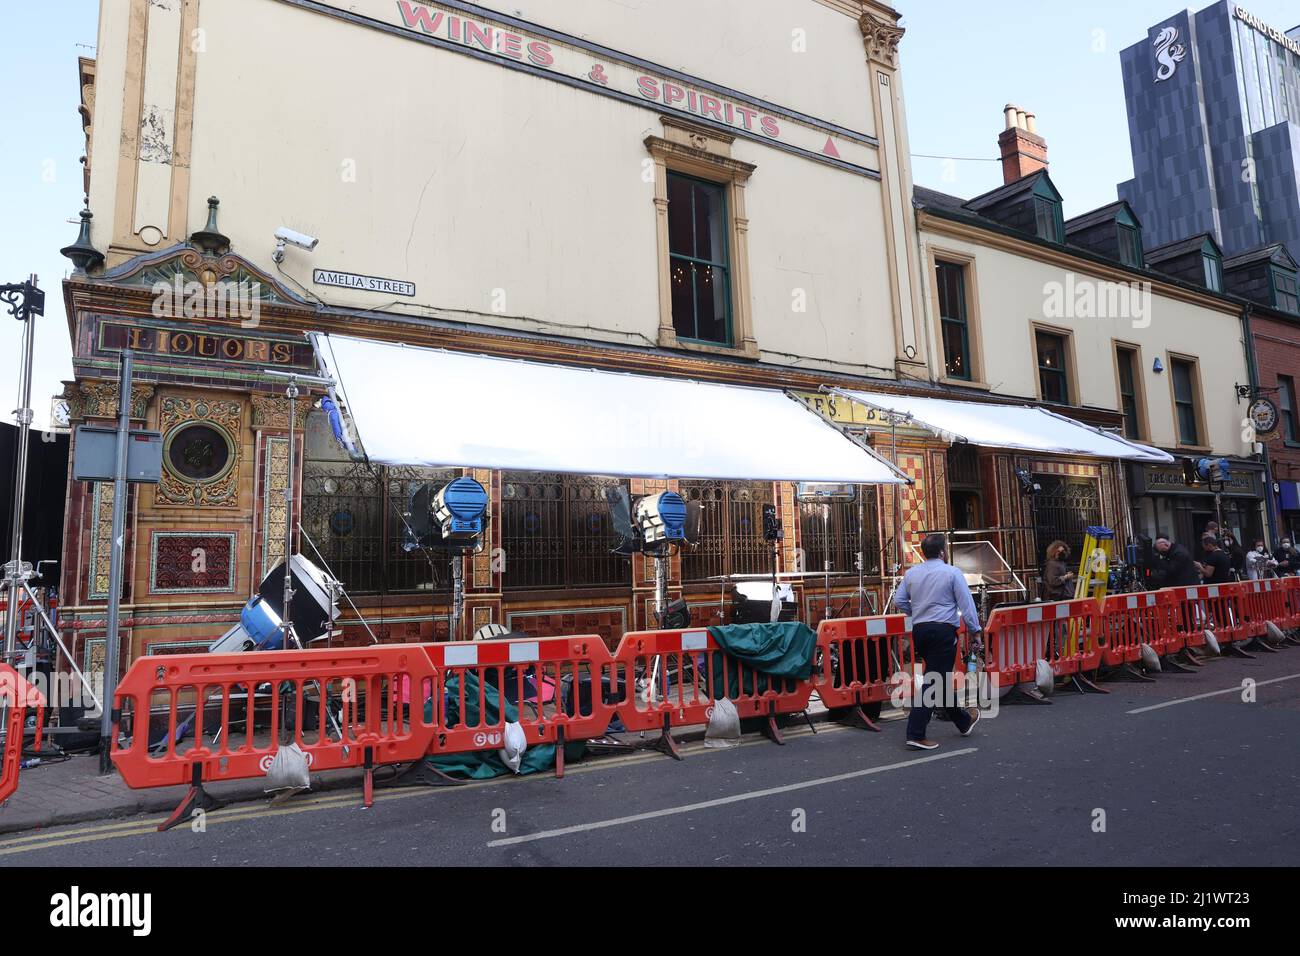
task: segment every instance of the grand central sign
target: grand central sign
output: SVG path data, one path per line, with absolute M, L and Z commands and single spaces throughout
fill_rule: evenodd
M 427 43 L 659 111 L 685 114 L 699 122 L 863 175 L 879 178 L 878 141 L 873 137 L 712 84 L 569 35 L 563 34 L 466 3 L 431 3 L 412 0 L 360 0 L 343 9 L 313 0 L 280 0 L 290 4 Z
M 1281 30 L 1268 24 L 1239 5 L 1235 5 L 1233 11 L 1236 19 L 1246 24 L 1275 42 L 1281 45 L 1296 55 L 1300 55 L 1300 39 L 1293 39 Z

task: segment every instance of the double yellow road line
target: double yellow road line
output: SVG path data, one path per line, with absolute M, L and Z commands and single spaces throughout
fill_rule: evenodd
M 38 851 L 151 834 L 165 840 L 164 835 L 156 834 L 157 826 L 167 818 L 159 816 L 81 826 L 66 827 L 0 840 L 0 858 Z M 272 806 L 262 802 L 241 804 L 207 813 L 206 827 L 349 807 L 360 808 L 361 794 L 357 787 L 346 791 L 302 797 L 284 805 Z M 545 773 L 521 777 L 505 777 L 469 782 L 459 787 L 442 788 L 378 789 L 375 793 L 375 804 L 414 798 L 428 798 L 450 793 L 495 786 L 537 784 L 553 778 Z M 669 759 L 656 751 L 640 751 L 628 755 L 603 758 L 566 767 L 566 777 L 612 770 L 648 761 L 663 761 Z M 680 751 L 687 759 L 730 751 L 705 748 L 702 741 L 680 746 Z M 813 736 L 809 729 L 792 727 L 782 731 L 787 740 Z M 773 745 L 764 738 L 742 740 L 740 748 Z M 818 732 L 822 734 L 846 729 L 836 724 L 822 724 Z

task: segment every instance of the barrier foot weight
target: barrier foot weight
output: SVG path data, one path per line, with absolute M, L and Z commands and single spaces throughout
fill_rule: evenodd
M 677 743 L 671 732 L 670 717 L 665 713 L 661 735 L 648 747 L 679 761 L 684 760 Z
M 1238 642 L 1232 642 L 1222 646 L 1223 656 L 1230 656 L 1245 659 L 1255 659 L 1255 655 L 1247 652 L 1244 649 Z
M 167 820 L 158 826 L 157 832 L 165 832 L 187 821 L 197 812 L 205 812 L 217 809 L 225 804 L 206 792 L 202 784 L 202 765 L 196 762 L 192 767 L 192 782 L 185 796 Z
M 421 786 L 430 787 L 456 787 L 464 785 L 464 781 L 458 780 L 428 765 L 427 759 L 421 759 L 393 775 L 376 782 L 376 788 L 400 788 Z
M 1197 661 L 1194 667 L 1188 662 L 1195 660 L 1183 652 L 1178 652 L 1178 654 L 1170 655 L 1163 659 L 1162 664 L 1163 668 L 1174 672 L 1187 673 L 1195 673 L 1197 668 L 1204 665 Z
M 847 714 L 839 722 L 846 726 L 858 729 L 879 733 L 883 732 L 881 727 L 868 716 L 861 704 L 852 707 Z
M 1007 695 L 1007 703 L 1013 703 L 1043 705 L 1049 705 L 1053 702 L 1035 687 L 1026 688 L 1019 685 L 1014 685 Z
M 763 735 L 778 745 L 784 746 L 785 742 L 780 732 L 777 722 L 777 716 L 774 710 L 771 710 L 766 717 L 766 722 L 763 728 Z
M 1111 692 L 1099 686 L 1092 680 L 1081 674 L 1075 674 L 1070 677 L 1070 686 L 1076 691 L 1082 694 L 1108 694 Z
M 1263 637 L 1254 637 L 1246 645 L 1252 651 L 1271 653 L 1279 653 L 1278 649 L 1269 643 Z
M 1125 665 L 1110 672 L 1110 676 L 1121 679 L 1145 683 L 1153 683 L 1157 682 L 1155 678 L 1145 673 L 1135 665 L 1130 663 Z
M 1296 646 L 1300 646 L 1300 637 L 1295 634 L 1288 634 L 1285 639 L 1286 643 Z

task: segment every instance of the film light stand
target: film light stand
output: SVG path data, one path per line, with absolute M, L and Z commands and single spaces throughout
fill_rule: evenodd
M 38 277 L 33 273 L 25 283 L 0 285 L 0 302 L 5 304 L 9 313 L 24 324 L 19 386 L 20 407 L 14 412 L 19 431 L 15 458 L 16 470 L 13 500 L 13 528 L 10 563 L 5 566 L 5 580 L 9 596 L 5 625 L 4 662 L 12 662 L 16 651 L 17 631 L 20 608 L 19 597 L 27 579 L 23 577 L 22 544 L 28 461 L 28 445 L 33 415 L 31 399 L 34 346 L 35 318 L 44 315 L 45 292 L 38 287 Z

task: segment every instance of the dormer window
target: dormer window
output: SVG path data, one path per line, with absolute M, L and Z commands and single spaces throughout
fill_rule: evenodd
M 1120 260 L 1124 265 L 1136 268 L 1144 268 L 1144 259 L 1141 229 L 1136 220 L 1128 213 L 1126 208 L 1122 207 L 1116 219 L 1118 234 L 1118 243 Z
M 1204 282 L 1207 289 L 1214 292 L 1223 292 L 1224 288 L 1222 259 L 1212 245 L 1207 243 L 1204 249 L 1202 256 L 1204 275 Z
M 1041 196 L 1034 196 L 1036 235 L 1040 238 L 1051 242 L 1064 243 L 1064 224 L 1062 207 L 1059 201 Z
M 1297 276 L 1295 272 L 1274 266 L 1271 270 L 1271 281 L 1273 292 L 1273 305 L 1280 310 L 1300 314 L 1300 289 L 1298 289 Z

